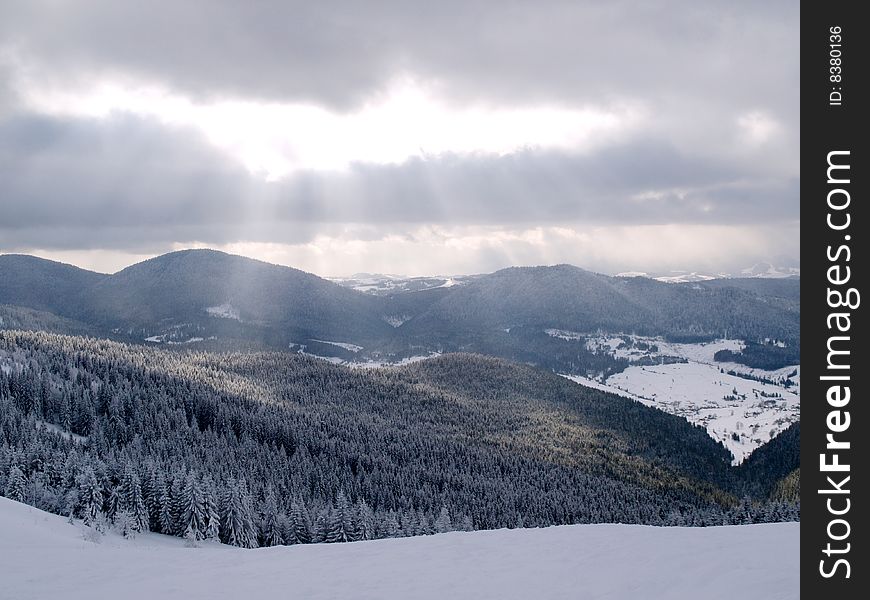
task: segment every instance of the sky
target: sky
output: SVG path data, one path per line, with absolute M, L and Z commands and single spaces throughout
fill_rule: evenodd
M 108 273 L 173 249 L 209 247 L 331 276 L 373 272 L 414 275 L 481 273 L 513 265 L 569 263 L 601 272 L 691 270 L 732 273 L 760 262 L 799 267 L 799 2 L 745 2 L 740 0 L 625 2 L 475 0 L 323 2 L 201 0 L 133 2 L 109 0 L 7 0 L 0 3 L 0 253 L 29 253 Z

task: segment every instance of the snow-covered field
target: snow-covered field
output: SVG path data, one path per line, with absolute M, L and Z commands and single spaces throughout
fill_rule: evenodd
M 439 288 L 448 288 L 460 285 L 465 285 L 478 276 L 473 275 L 459 276 L 410 276 L 383 274 L 368 274 L 362 273 L 348 277 L 328 278 L 334 283 L 365 293 L 376 295 L 382 295 L 398 293 L 406 293 Z
M 358 345 L 346 342 L 340 342 L 315 339 L 311 340 L 311 341 L 335 346 L 355 353 L 363 350 L 363 346 Z
M 68 524 L 65 519 L 0 497 L 0 600 L 24 600 L 53 598 L 98 600 L 112 598 L 134 600 L 275 598 L 413 600 L 455 599 L 688 600 L 790 600 L 799 597 L 799 523 L 789 523 L 703 528 L 663 528 L 623 525 L 584 525 L 535 529 L 459 532 L 422 537 L 339 544 L 325 544 L 244 550 L 218 545 L 188 549 L 180 539 L 150 533 L 129 541 L 110 533 L 97 544 L 83 539 L 78 526 Z
M 396 367 L 414 363 L 436 357 L 441 355 L 437 352 L 432 352 L 426 355 L 416 355 L 403 358 L 397 361 L 372 360 L 352 362 L 347 362 L 341 363 L 352 368 L 368 369 L 379 368 Z
M 610 334 L 591 336 L 574 332 L 547 330 L 549 335 L 566 339 L 585 339 L 588 350 L 606 353 L 635 363 L 645 358 L 662 361 L 664 357 L 684 359 L 684 363 L 633 365 L 604 381 L 580 376 L 565 376 L 577 383 L 629 397 L 704 426 L 713 438 L 723 443 L 734 455 L 736 464 L 741 462 L 755 450 L 800 417 L 800 366 L 796 365 L 773 371 L 755 369 L 736 363 L 714 361 L 714 354 L 720 350 L 741 351 L 744 343 L 738 340 L 721 340 L 698 344 L 677 344 L 654 338 Z M 738 375 L 752 376 L 766 381 L 751 380 Z M 623 336 L 632 339 L 632 345 L 624 344 Z
M 215 317 L 236 320 L 241 320 L 239 311 L 229 303 L 225 303 L 220 305 L 208 307 L 205 310 L 208 314 Z

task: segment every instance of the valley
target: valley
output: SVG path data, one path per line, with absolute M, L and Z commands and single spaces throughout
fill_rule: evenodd
M 174 252 L 133 266 L 109 276 L 26 256 L 0 255 L 0 328 L 21 328 L 100 337 L 170 349 L 191 348 L 207 351 L 257 351 L 282 350 L 357 368 L 400 366 L 453 352 L 487 354 L 559 373 L 580 384 L 616 393 L 684 418 L 705 428 L 712 438 L 728 447 L 736 464 L 799 417 L 799 278 L 698 279 L 685 283 L 666 283 L 639 276 L 608 277 L 567 265 L 515 268 L 469 277 L 407 278 L 364 274 L 334 282 L 301 271 L 208 250 Z
M 595 335 L 581 336 L 592 350 L 628 360 L 630 364 L 625 370 L 607 377 L 586 377 L 579 375 L 564 375 L 569 379 L 580 384 L 622 395 L 679 416 L 706 428 L 709 434 L 731 451 L 736 465 L 800 417 L 800 365 L 794 365 L 772 370 L 757 369 L 738 363 L 714 360 L 716 353 L 724 350 L 739 354 L 746 344 L 739 340 L 716 340 L 708 343 L 688 344 L 670 343 L 662 339 L 624 335 Z M 550 331 L 551 336 L 570 336 L 578 334 Z

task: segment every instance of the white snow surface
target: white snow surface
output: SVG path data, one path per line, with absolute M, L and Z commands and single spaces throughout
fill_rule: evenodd
M 168 345 L 173 345 L 195 343 L 204 341 L 205 338 L 199 337 L 191 337 L 188 339 L 181 341 L 177 341 L 173 339 L 166 339 L 171 337 L 171 334 L 163 334 L 145 338 L 144 341 L 157 344 L 161 343 L 165 343 Z M 207 339 L 216 339 L 213 335 Z
M 237 320 L 241 321 L 239 311 L 229 303 L 225 303 L 220 305 L 208 307 L 205 309 L 208 314 L 214 317 Z
M 655 280 L 666 283 L 684 283 L 713 280 L 719 277 L 716 276 L 702 273 L 692 272 L 678 272 L 673 275 L 665 275 L 654 277 Z
M 370 360 L 363 362 L 344 362 L 347 367 L 364 369 L 398 367 L 418 362 L 442 355 L 440 352 L 431 352 L 426 355 L 416 355 L 403 358 L 397 361 L 374 360 Z
M 412 317 L 405 315 L 388 315 L 383 317 L 383 320 L 391 326 L 396 328 L 408 321 Z
M 36 425 L 37 429 L 43 429 L 54 433 L 68 440 L 72 440 L 81 444 L 86 444 L 89 438 L 86 436 L 82 436 L 63 429 L 57 425 L 40 420 L 37 420 Z
M 545 330 L 549 335 L 566 339 L 585 339 L 589 351 L 605 353 L 634 362 L 646 358 L 654 360 L 664 357 L 682 358 L 689 362 L 646 366 L 632 365 L 625 370 L 606 379 L 569 375 L 565 376 L 582 385 L 618 394 L 682 417 L 705 427 L 710 436 L 724 444 L 734 456 L 734 465 L 742 462 L 757 448 L 800 418 L 800 365 L 795 365 L 772 371 L 751 368 L 737 363 L 714 361 L 716 351 L 726 349 L 738 352 L 745 346 L 741 340 L 717 340 L 709 343 L 689 344 L 670 343 L 661 339 L 621 334 L 589 334 L 552 330 Z M 753 381 L 737 375 L 729 375 L 728 371 L 762 378 L 768 381 Z M 658 348 L 654 350 L 637 348 L 637 342 Z M 629 337 L 633 343 L 627 348 L 622 337 Z M 791 382 L 789 386 L 782 384 L 787 379 Z
M 310 340 L 316 342 L 336 346 L 355 353 L 363 349 L 363 347 L 355 344 L 344 342 L 329 341 L 316 339 Z
M 83 540 L 81 526 L 68 524 L 64 518 L 0 497 L 0 599 L 30 600 L 52 598 L 97 600 L 122 597 L 126 600 L 277 598 L 384 600 L 524 600 L 543 597 L 549 600 L 734 600 L 790 600 L 799 597 L 799 523 L 785 523 L 703 528 L 653 527 L 615 524 L 449 533 L 430 536 L 338 544 L 323 544 L 244 550 L 213 543 L 189 549 L 181 539 L 146 533 L 130 541 L 110 533 L 98 543 Z

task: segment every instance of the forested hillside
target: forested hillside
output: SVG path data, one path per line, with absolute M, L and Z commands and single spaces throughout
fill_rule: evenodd
M 329 542 L 430 533 L 435 531 L 594 522 L 702 525 L 797 518 L 796 505 L 740 498 L 753 490 L 730 464 L 729 452 L 684 420 L 619 397 L 575 385 L 555 375 L 481 356 L 451 355 L 393 370 L 360 371 L 289 353 L 218 353 L 160 350 L 108 341 L 41 333 L 0 331 L 0 488 L 6 496 L 61 514 L 73 514 L 98 528 L 110 521 L 129 534 L 145 529 L 198 539 L 212 537 L 245 547 L 283 543 Z
M 600 331 L 658 336 L 671 341 L 697 342 L 723 338 L 740 339 L 755 344 L 753 356 L 730 355 L 727 360 L 757 366 L 799 364 L 799 282 L 758 283 L 751 279 L 680 285 L 664 283 L 643 277 L 610 277 L 567 265 L 513 268 L 464 280 L 462 285 L 382 294 L 366 294 L 298 270 L 210 250 L 186 250 L 163 255 L 132 266 L 110 276 L 36 258 L 11 255 L 0 256 L 0 305 L 9 305 L 6 310 L 36 310 L 59 318 L 31 318 L 25 327 L 74 334 L 86 333 L 118 340 L 159 344 L 195 343 L 208 348 L 290 349 L 350 361 L 391 361 L 438 352 L 473 352 L 496 356 L 570 374 L 607 374 L 621 371 L 628 363 L 615 357 L 589 351 L 585 339 L 558 339 L 544 333 L 549 328 L 590 334 Z M 18 328 L 21 319 L 4 319 L 0 328 Z M 765 340 L 777 340 L 784 347 L 764 346 Z

